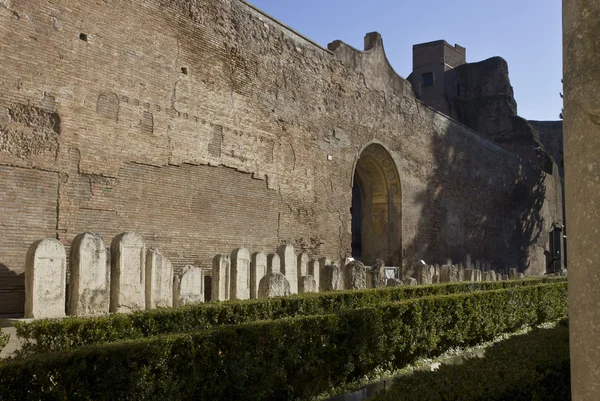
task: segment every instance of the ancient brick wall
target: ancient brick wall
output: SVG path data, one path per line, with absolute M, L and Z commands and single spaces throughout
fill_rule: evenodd
M 8 0 L 0 10 L 0 178 L 2 207 L 0 245 L 0 295 L 0 313 L 19 313 L 26 248 L 37 238 L 56 237 L 68 247 L 75 235 L 87 230 L 102 234 L 107 244 L 117 233 L 132 229 L 173 261 L 177 270 L 188 262 L 208 268 L 213 255 L 242 245 L 253 251 L 273 251 L 280 242 L 292 243 L 312 254 L 338 258 L 350 254 L 353 169 L 362 149 L 369 143 L 382 143 L 396 162 L 402 187 L 402 229 L 398 244 L 406 276 L 421 258 L 433 264 L 449 256 L 459 260 L 465 253 L 498 264 L 518 264 L 531 275 L 542 270 L 529 256 L 541 248 L 547 224 L 558 218 L 546 197 L 545 174 L 533 166 L 523 164 L 515 155 L 417 101 L 408 82 L 397 76 L 389 66 L 378 35 L 367 36 L 365 53 L 336 42 L 326 51 L 238 0 L 141 0 L 98 2 Z

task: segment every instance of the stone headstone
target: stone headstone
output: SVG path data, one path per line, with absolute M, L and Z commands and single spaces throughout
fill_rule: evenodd
M 441 267 L 440 282 L 444 283 L 453 282 L 458 282 L 459 276 L 457 267 L 452 265 L 444 265 L 442 266 Z
M 407 277 L 409 278 L 404 279 L 403 284 L 406 285 L 417 285 L 417 279 L 411 277 Z
M 283 296 L 287 296 L 291 295 L 289 283 L 283 274 L 279 272 L 272 272 L 263 277 L 260 281 L 259 286 L 259 298 L 270 298 Z
M 171 261 L 165 257 L 156 249 L 151 249 L 147 250 L 146 267 L 146 288 L 145 292 L 146 298 L 146 309 L 152 309 L 160 307 L 173 307 L 173 267 Z
M 308 275 L 312 275 L 314 279 L 316 284 L 316 292 L 320 292 L 320 277 L 321 277 L 320 273 L 321 269 L 319 260 L 317 259 L 313 259 L 309 262 Z
M 496 276 L 494 271 L 492 270 L 484 272 L 483 271 L 482 277 L 484 282 L 492 282 L 496 281 Z
M 453 265 L 453 263 L 451 259 L 449 258 L 447 258 L 446 263 L 446 265 Z
M 456 266 L 458 270 L 458 281 L 464 281 L 465 279 L 465 270 L 463 265 L 462 262 L 459 262 Z
M 193 266 L 187 265 L 175 276 L 173 287 L 173 306 L 179 306 L 204 302 L 204 272 L 199 268 Z
M 218 254 L 213 258 L 211 292 L 211 301 L 224 301 L 230 299 L 231 261 L 230 255 L 226 254 Z
M 101 236 L 90 233 L 83 233 L 76 236 L 71 245 L 69 263 L 69 290 L 67 310 L 68 315 L 87 315 L 104 314 L 109 312 L 110 298 L 110 255 Z
M 502 274 L 498 273 L 496 275 L 496 281 L 502 281 Z
M 271 253 L 267 255 L 267 274 L 277 272 L 281 272 L 281 261 L 279 255 L 275 253 Z
M 293 245 L 288 244 L 279 246 L 277 252 L 281 260 L 281 273 L 283 273 L 290 285 L 290 290 L 292 294 L 298 294 L 298 272 L 297 259 Z
M 417 276 L 417 280 L 418 284 L 425 285 L 432 284 L 433 277 L 435 274 L 435 267 L 431 265 L 420 265 L 418 268 Z
M 477 259 L 475 263 L 475 269 L 480 270 L 481 270 L 481 263 L 479 259 Z
M 343 289 L 343 279 L 341 270 L 338 264 L 332 264 L 330 265 L 326 265 L 324 269 L 321 271 L 324 282 L 324 291 L 334 291 Z
M 502 281 L 504 281 L 509 280 L 509 276 L 507 275 L 502 275 Z
M 146 251 L 146 246 L 141 236 L 132 232 L 125 232 L 114 237 L 111 243 L 111 283 L 110 312 L 128 312 L 145 309 L 146 301 L 145 295 Z
M 439 275 L 435 274 L 434 274 L 432 278 L 432 284 L 435 284 L 440 283 L 440 279 Z
M 333 265 L 330 259 L 326 257 L 321 257 L 320 259 L 319 257 L 320 274 L 320 278 L 318 282 L 317 280 L 317 283 L 319 287 L 319 292 L 321 292 L 328 291 L 328 282 L 325 272 L 326 265 L 327 266 Z M 316 280 L 316 275 L 315 278 Z
M 375 263 L 371 266 L 372 286 L 374 288 L 382 288 L 386 286 L 385 267 L 385 262 L 381 259 L 376 259 Z
M 250 252 L 245 248 L 236 248 L 231 255 L 231 264 L 230 299 L 244 300 L 250 298 Z
M 27 253 L 25 271 L 25 318 L 52 318 L 65 316 L 66 280 L 66 253 L 63 245 L 57 239 L 45 239 L 36 242 L 31 245 Z
M 250 298 L 254 299 L 258 298 L 258 288 L 260 280 L 267 274 L 267 255 L 261 252 L 257 252 L 252 254 L 251 258 L 250 273 Z
M 402 286 L 403 284 L 402 280 L 395 278 L 389 278 L 391 279 L 387 279 L 386 286 L 389 287 L 393 287 Z
M 465 272 L 465 281 L 470 282 L 477 282 L 482 281 L 482 271 L 475 269 L 466 269 Z
M 510 279 L 515 279 L 517 278 L 517 274 L 518 272 L 516 268 L 511 268 L 509 269 L 509 273 L 508 275 Z
M 441 276 L 441 266 L 438 264 L 436 264 L 435 267 L 435 274 L 439 276 Z
M 474 268 L 472 266 L 471 258 L 470 254 L 466 254 L 465 257 L 465 261 L 464 265 L 465 269 L 470 269 Z
M 303 252 L 297 256 L 297 266 L 298 278 L 308 275 L 308 267 L 310 259 L 308 254 L 309 253 Z
M 299 292 L 300 294 L 305 293 L 312 293 L 317 292 L 317 288 L 315 279 L 310 275 L 306 275 L 308 276 L 302 276 L 299 281 Z
M 516 278 L 519 279 L 524 279 L 525 277 L 524 273 L 517 273 L 517 274 Z
M 345 289 L 350 289 L 354 290 L 365 289 L 367 288 L 367 272 L 366 268 L 362 262 L 354 260 L 355 261 L 351 261 L 344 266 L 344 277 Z

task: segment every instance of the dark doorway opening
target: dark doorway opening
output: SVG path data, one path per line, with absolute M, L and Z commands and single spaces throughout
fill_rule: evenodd
M 351 213 L 352 219 L 352 257 L 357 260 L 361 260 L 362 254 L 362 205 L 361 192 L 356 175 L 355 175 L 353 180 Z

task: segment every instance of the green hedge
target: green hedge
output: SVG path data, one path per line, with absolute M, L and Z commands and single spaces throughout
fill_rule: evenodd
M 169 308 L 136 312 L 132 314 L 113 314 L 101 317 L 89 318 L 78 318 L 74 317 L 57 320 L 37 320 L 30 323 L 17 323 L 17 336 L 24 340 L 22 354 L 72 349 L 80 346 L 143 338 L 164 334 L 203 330 L 216 326 L 245 323 L 254 321 L 277 319 L 287 317 L 328 314 L 345 310 L 377 305 L 382 303 L 427 296 L 537 285 L 541 283 L 567 282 L 565 278 L 540 278 L 531 279 L 495 282 L 465 282 L 439 285 L 417 286 L 404 286 L 391 288 L 332 292 L 278 298 L 201 304 L 176 308 Z
M 453 346 L 472 345 L 518 328 L 564 317 L 567 311 L 567 283 L 556 283 L 491 291 L 418 298 L 366 308 L 342 311 L 338 314 L 299 317 L 218 327 L 202 331 L 84 347 L 68 352 L 38 354 L 27 358 L 11 360 L 0 365 L 0 400 L 42 399 L 97 400 L 284 400 L 305 399 L 344 383 L 355 380 L 379 366 L 401 367 L 417 358 L 437 355 Z
M 505 400 L 520 401 L 542 400 L 547 401 L 567 401 L 571 399 L 570 390 L 569 330 L 567 325 L 560 325 L 552 329 L 535 329 L 529 333 L 513 337 L 486 350 L 484 358 L 469 359 L 460 365 L 442 365 L 436 372 L 419 372 L 396 379 L 392 387 L 374 397 L 372 401 L 447 401 L 451 400 L 472 401 L 478 400 L 501 401 Z

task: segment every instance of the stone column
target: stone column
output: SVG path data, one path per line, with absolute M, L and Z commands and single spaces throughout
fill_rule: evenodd
M 568 239 L 570 346 L 572 397 L 573 401 L 594 401 L 600 399 L 600 340 L 598 334 L 600 327 L 600 277 L 598 270 L 600 251 L 598 232 L 600 225 L 600 57 L 600 31 L 598 23 L 600 19 L 600 3 L 596 0 L 563 0 L 563 12 L 564 148 L 567 235 Z

